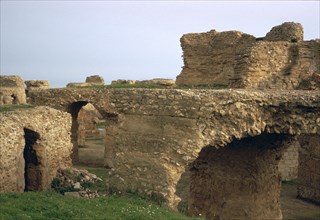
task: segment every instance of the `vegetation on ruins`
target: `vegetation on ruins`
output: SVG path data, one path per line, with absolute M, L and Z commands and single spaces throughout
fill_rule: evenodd
M 122 196 L 110 195 L 93 199 L 77 198 L 66 196 L 53 192 L 29 192 L 25 193 L 8 193 L 0 194 L 0 219 L 38 219 L 36 220 L 45 219 L 106 219 L 110 220 L 115 219 L 139 219 L 143 220 L 152 219 L 182 219 L 193 219 L 171 211 L 154 203 L 135 196 Z
M 5 105 L 0 107 L 0 113 L 3 112 L 13 111 L 17 109 L 23 109 L 32 108 L 35 106 L 24 104 L 20 104 L 22 105 Z
M 152 219 L 187 219 L 196 219 L 190 218 L 178 213 L 170 211 L 166 208 L 156 202 L 141 198 L 134 194 L 130 193 L 123 194 L 113 193 L 107 193 L 103 182 L 90 183 L 88 182 L 82 183 L 82 186 L 88 187 L 91 190 L 96 190 L 104 196 L 90 199 L 61 195 L 67 191 L 75 191 L 74 189 L 61 186 L 58 179 L 53 179 L 52 184 L 55 191 L 18 193 L 8 193 L 0 194 L 0 219 L 86 219 L 139 219 L 143 220 Z M 106 178 L 106 171 L 102 168 L 85 168 L 94 173 L 101 178 Z
M 97 85 L 81 87 L 76 87 L 79 88 L 96 88 L 100 89 L 104 88 L 113 89 L 120 89 L 135 88 L 154 89 L 170 89 L 173 87 L 169 87 L 164 85 L 156 84 L 151 84 L 121 84 L 101 85 Z M 175 86 L 174 89 L 226 89 L 227 87 L 227 85 L 223 84 L 200 84 L 202 85 L 183 86 Z

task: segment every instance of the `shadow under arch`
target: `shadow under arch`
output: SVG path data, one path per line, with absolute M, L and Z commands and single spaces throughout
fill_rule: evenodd
M 278 167 L 278 164 L 288 144 L 292 140 L 292 136 L 284 134 L 264 133 L 253 137 L 246 137 L 239 140 L 234 140 L 223 148 L 217 148 L 214 146 L 207 146 L 202 149 L 197 159 L 192 162 L 189 167 L 190 185 L 188 199 L 188 214 L 192 216 L 202 216 L 208 219 L 281 219 L 282 215 L 280 207 L 280 200 L 281 180 Z
M 73 149 L 72 152 L 71 157 L 73 164 L 78 162 L 79 161 L 78 148 L 78 131 L 79 125 L 77 120 L 78 114 L 81 108 L 90 102 L 84 101 L 77 101 L 72 103 L 68 106 L 67 107 L 67 112 L 71 114 L 72 118 L 71 135 L 71 141 L 73 145 Z
M 24 132 L 25 144 L 23 152 L 24 163 L 24 191 L 39 191 L 44 189 L 45 181 L 44 183 L 46 173 L 44 169 L 46 165 L 45 162 L 45 150 L 43 146 L 39 142 L 40 137 L 39 133 L 27 128 L 24 128 Z

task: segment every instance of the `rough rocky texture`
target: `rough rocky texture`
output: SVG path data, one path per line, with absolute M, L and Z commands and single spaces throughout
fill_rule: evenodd
M 320 41 L 307 41 L 299 43 L 278 42 L 259 41 L 251 47 L 249 47 L 242 51 L 236 59 L 235 71 L 236 73 L 230 84 L 231 87 L 242 88 L 275 89 L 319 89 L 320 81 Z
M 292 22 L 286 22 L 282 24 L 274 27 L 273 27 L 270 32 L 267 33 L 264 39 L 264 40 L 271 41 L 284 41 L 295 42 L 299 42 L 303 41 L 303 28 L 301 24 Z
M 29 81 L 24 81 L 27 87 L 27 89 L 28 91 L 42 89 L 49 89 L 50 85 L 49 81 L 45 80 L 27 80 Z
M 320 135 L 305 135 L 300 138 L 301 148 L 299 158 L 298 182 L 298 195 L 300 198 L 308 200 L 320 205 Z
M 72 82 L 70 83 L 69 83 L 65 86 L 68 87 L 72 88 L 83 87 L 87 87 L 92 85 L 88 83 L 80 83 L 76 82 Z
M 14 75 L 10 76 L 3 75 L 1 76 L 0 77 L 0 107 L 1 105 L 22 104 L 26 104 L 26 98 L 24 81 L 18 76 Z
M 175 86 L 175 80 L 170 79 L 154 78 L 156 79 L 146 80 L 120 80 L 122 79 L 112 81 L 111 85 L 128 84 L 154 84 L 169 87 L 171 88 Z
M 229 85 L 229 79 L 233 77 L 235 73 L 234 68 L 235 64 L 235 58 L 238 53 L 254 43 L 255 41 L 255 37 L 238 31 L 219 32 L 212 30 L 205 33 L 195 33 L 183 35 L 180 40 L 183 53 L 184 66 L 181 74 L 177 76 L 176 83 L 178 85 L 190 85 L 213 84 L 222 84 Z
M 175 80 L 169 79 L 155 78 L 157 79 L 147 80 L 137 81 L 134 83 L 139 84 L 154 84 L 170 87 L 174 87 L 175 85 Z
M 104 85 L 104 80 L 102 76 L 96 75 L 91 75 L 93 76 L 89 76 L 87 77 L 85 82 L 90 84 L 93 85 Z
M 281 176 L 281 180 L 286 181 L 297 179 L 298 175 L 299 154 L 299 152 L 300 145 L 299 141 L 296 140 L 292 142 L 290 146 L 288 146 L 283 155 L 279 163 L 279 171 Z
M 70 139 L 71 118 L 69 114 L 47 107 L 37 107 L 32 109 L 11 111 L 13 112 L 0 113 L 0 192 L 17 192 L 43 190 L 50 188 L 51 181 L 60 167 L 69 167 L 71 164 L 70 153 L 71 155 L 72 145 Z
M 77 117 L 78 129 L 78 145 L 84 146 L 85 144 L 85 138 L 92 135 L 97 134 L 97 126 L 96 126 L 102 116 L 101 115 L 94 106 L 90 103 L 88 103 L 82 107 L 78 113 Z
M 238 139 L 257 136 L 263 133 L 270 133 L 294 135 L 307 134 L 320 134 L 320 94 L 315 91 L 283 91 L 207 90 L 146 89 L 52 89 L 41 92 L 30 93 L 30 100 L 37 105 L 48 105 L 60 109 L 67 109 L 77 104 L 92 103 L 106 120 L 106 135 L 105 166 L 109 168 L 108 187 L 123 190 L 129 190 L 153 196 L 163 197 L 168 205 L 174 209 L 186 209 L 189 189 L 187 169 L 189 164 L 195 160 L 202 148 L 209 145 L 219 149 Z M 270 162 L 270 167 L 261 168 L 261 172 L 266 170 L 275 171 L 274 175 L 279 176 L 275 164 Z M 278 195 L 279 183 L 273 179 L 273 191 L 272 195 Z M 270 200 L 260 200 L 265 201 L 264 205 L 275 207 Z M 279 219 L 279 212 L 273 216 Z M 212 203 L 209 199 L 204 203 Z
M 214 30 L 204 33 L 182 35 L 181 46 L 183 50 L 184 66 L 182 71 L 176 81 L 177 85 L 223 84 L 231 88 L 262 89 L 320 89 L 320 40 L 303 41 L 303 32 L 301 24 L 288 22 L 273 28 L 265 38 L 257 38 L 237 31 L 218 32 Z
M 117 79 L 119 80 L 113 80 L 111 83 L 111 85 L 128 84 L 135 84 L 136 82 L 136 80 L 129 80 Z
M 277 134 L 264 134 L 253 137 L 248 137 L 240 140 L 235 140 L 222 149 L 218 149 L 213 146 L 208 146 L 202 149 L 198 157 L 190 166 L 191 177 L 189 203 L 189 214 L 193 216 L 203 216 L 207 219 L 249 219 L 253 220 L 260 219 L 282 219 L 280 207 L 280 192 L 281 184 L 277 166 L 285 148 L 288 144 L 290 137 L 285 135 Z

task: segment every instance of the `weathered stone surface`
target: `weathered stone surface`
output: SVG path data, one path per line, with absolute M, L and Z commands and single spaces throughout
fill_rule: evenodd
M 303 41 L 303 30 L 301 24 L 288 22 L 274 28 L 269 32 L 265 38 L 259 39 L 243 33 L 234 31 L 222 32 L 220 33 L 214 30 L 206 33 L 190 34 L 183 35 L 181 39 L 181 45 L 183 50 L 184 66 L 182 72 L 177 76 L 176 85 L 195 85 L 204 84 L 223 85 L 233 88 L 260 89 L 320 89 L 320 40 Z
M 136 84 L 156 84 L 169 87 L 174 87 L 175 85 L 175 80 L 169 79 L 165 79 L 158 78 L 149 80 L 136 81 Z
M 272 219 L 282 219 L 280 207 L 280 191 L 281 185 L 278 167 L 279 160 L 290 140 L 289 136 L 278 134 L 268 134 L 264 133 L 254 137 L 249 137 L 239 140 L 235 140 L 222 149 L 218 149 L 213 146 L 208 146 L 202 149 L 198 157 L 190 166 L 191 177 L 189 203 L 189 214 L 193 216 L 203 216 L 207 219 L 246 219 L 250 220 L 263 219 L 267 220 Z
M 291 43 L 282 41 L 278 42 L 259 41 L 251 47 L 249 47 L 242 51 L 236 59 L 235 71 L 236 73 L 228 86 L 238 88 L 278 89 L 320 89 L 320 41 L 309 41 L 298 43 Z
M 255 41 L 255 37 L 238 31 L 218 32 L 214 30 L 208 31 L 210 32 L 195 34 L 197 33 L 187 34 L 183 35 L 180 40 L 183 53 L 184 66 L 182 71 L 176 80 L 176 85 L 190 85 L 213 84 L 222 84 L 229 85 L 229 79 L 233 77 L 235 73 L 234 68 L 235 62 L 235 58 L 238 53 L 254 43 Z
M 69 83 L 65 86 L 68 87 L 72 88 L 83 87 L 87 87 L 92 85 L 89 83 L 85 83 L 71 82 L 73 83 Z
M 72 146 L 70 138 L 71 119 L 70 114 L 47 107 L 37 107 L 32 109 L 18 110 L 4 113 L 0 113 L 0 176 L 0 192 L 22 192 L 25 190 L 31 191 L 38 190 L 44 190 L 50 188 L 51 181 L 60 167 L 67 167 L 71 166 L 71 161 L 70 157 Z
M 263 133 L 270 133 L 294 135 L 307 134 L 320 134 L 320 94 L 315 91 L 278 91 L 268 90 L 264 91 L 252 90 L 196 90 L 156 89 L 91 89 L 54 89 L 46 90 L 40 93 L 36 92 L 30 93 L 30 100 L 37 105 L 48 105 L 60 109 L 67 109 L 72 103 L 89 102 L 93 104 L 106 120 L 106 144 L 105 149 L 106 167 L 110 168 L 107 182 L 109 187 L 135 191 L 142 194 L 163 196 L 169 206 L 174 209 L 183 209 L 187 203 L 189 178 L 186 172 L 190 163 L 195 160 L 202 148 L 209 145 L 221 149 L 237 139 L 257 136 Z M 270 162 L 270 168 L 264 170 L 275 170 L 274 164 Z M 275 182 L 273 195 L 277 195 L 277 186 Z M 280 216 L 275 214 L 276 219 Z M 278 176 L 278 171 L 274 174 Z
M 43 89 L 48 89 L 50 88 L 50 84 L 49 81 L 45 80 L 27 80 L 29 81 L 25 81 L 26 86 L 28 91 L 32 90 Z
M 267 33 L 264 39 L 264 40 L 271 41 L 284 41 L 295 42 L 299 42 L 303 41 L 303 37 L 304 33 L 303 32 L 303 28 L 301 24 L 300 23 L 288 22 L 283 23 L 283 24 L 273 27 L 270 32 Z
M 129 80 L 117 79 L 119 80 L 113 80 L 111 83 L 111 85 L 128 84 L 135 84 L 136 82 L 136 80 Z
M 4 75 L 0 75 L 0 107 L 1 105 L 22 104 L 26 104 L 26 100 L 25 87 L 24 81 L 18 76 L 14 75 L 8 76 Z
M 279 163 L 279 171 L 281 176 L 281 180 L 286 181 L 297 179 L 298 175 L 299 156 L 299 152 L 300 144 L 298 140 L 294 140 L 290 145 L 291 146 L 287 146 Z
M 104 80 L 102 76 L 96 75 L 92 75 L 94 76 L 89 76 L 87 77 L 85 82 L 90 84 L 93 85 L 104 85 Z
M 298 182 L 298 197 L 306 200 L 311 201 L 317 204 L 320 204 L 320 135 L 303 135 L 300 139 L 301 146 L 300 151 L 299 159 Z

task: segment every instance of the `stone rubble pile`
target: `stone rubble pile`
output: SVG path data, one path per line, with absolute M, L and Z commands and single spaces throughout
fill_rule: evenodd
M 86 185 L 94 184 L 95 183 L 103 180 L 95 175 L 84 169 L 70 168 L 67 169 L 59 169 L 56 176 L 56 180 L 57 178 L 59 182 L 59 184 L 57 187 L 63 188 L 67 188 L 73 191 L 75 190 L 77 194 L 77 196 L 88 198 L 95 198 L 100 196 L 97 190 L 91 190 L 87 188 L 86 189 Z

